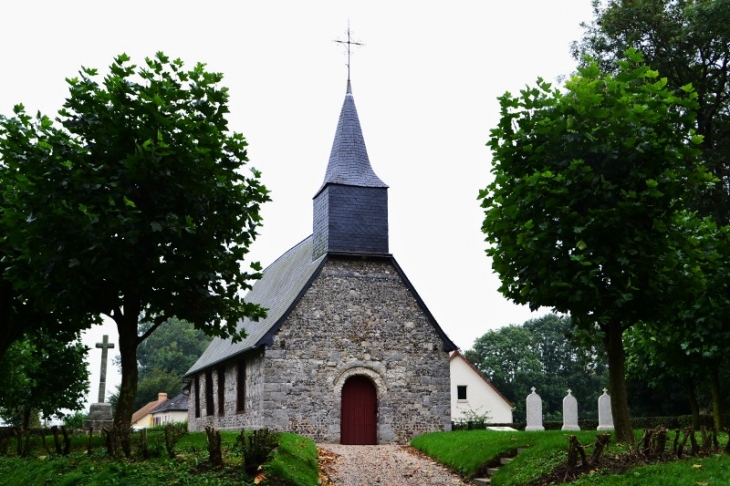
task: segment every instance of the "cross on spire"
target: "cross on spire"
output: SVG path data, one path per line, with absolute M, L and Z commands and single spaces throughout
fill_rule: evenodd
M 353 41 L 351 37 L 351 32 L 348 21 L 348 27 L 346 32 L 347 36 L 347 41 L 337 39 L 334 42 L 347 46 L 347 70 L 348 74 L 347 76 L 348 88 L 348 92 L 350 92 L 350 73 L 351 65 L 350 61 L 351 57 L 351 46 L 362 46 L 365 44 L 355 41 Z

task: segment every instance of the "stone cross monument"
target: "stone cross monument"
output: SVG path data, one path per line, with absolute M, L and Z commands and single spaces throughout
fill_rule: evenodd
M 107 369 L 108 349 L 114 348 L 114 344 L 108 342 L 108 335 L 103 335 L 102 343 L 96 343 L 96 348 L 101 348 L 102 350 L 101 366 L 100 371 L 100 381 L 98 399 L 98 403 L 104 403 L 105 399 L 105 389 Z
M 108 341 L 108 335 L 103 335 L 102 343 L 96 343 L 96 347 L 102 349 L 102 356 L 101 363 L 98 402 L 90 405 L 88 420 L 85 421 L 83 427 L 86 429 L 92 428 L 99 431 L 104 427 L 109 427 L 113 425 L 113 418 L 111 404 L 104 403 L 107 367 L 108 349 L 114 348 L 114 344 Z

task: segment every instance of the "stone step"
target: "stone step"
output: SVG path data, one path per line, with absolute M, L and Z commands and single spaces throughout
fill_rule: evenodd
M 487 471 L 488 476 L 492 476 L 500 469 L 496 467 L 494 468 L 488 468 Z
M 478 486 L 487 486 L 491 484 L 491 480 L 488 478 L 473 478 L 473 483 Z
M 514 459 L 510 457 L 502 457 L 504 458 L 500 458 L 500 462 L 503 466 L 504 465 L 509 463 Z

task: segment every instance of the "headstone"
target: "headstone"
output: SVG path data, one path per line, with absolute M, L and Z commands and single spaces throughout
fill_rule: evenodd
M 578 422 L 578 403 L 576 398 L 571 395 L 572 391 L 568 389 L 568 393 L 563 400 L 563 422 L 562 431 L 579 431 L 580 429 Z
M 542 401 L 540 396 L 534 391 L 536 391 L 535 387 L 531 387 L 531 394 L 526 397 L 526 431 L 541 431 L 545 430 L 542 423 Z
M 598 399 L 598 420 L 599 424 L 597 430 L 601 431 L 604 430 L 614 430 L 610 397 L 607 393 L 607 389 L 603 388 L 603 394 Z
M 96 343 L 96 347 L 102 349 L 98 403 L 90 404 L 89 417 L 84 423 L 84 429 L 92 428 L 95 430 L 101 430 L 102 427 L 113 426 L 113 417 L 111 404 L 104 402 L 108 352 L 108 349 L 114 348 L 114 344 L 108 342 L 108 335 L 103 335 L 102 343 Z

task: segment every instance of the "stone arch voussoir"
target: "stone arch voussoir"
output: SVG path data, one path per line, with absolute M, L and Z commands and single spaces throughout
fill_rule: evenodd
M 379 399 L 385 395 L 387 391 L 387 387 L 383 378 L 378 372 L 370 368 L 359 366 L 354 366 L 344 370 L 334 379 L 334 393 L 337 397 L 341 396 L 343 387 L 348 378 L 359 375 L 369 378 L 375 386 L 377 393 Z

